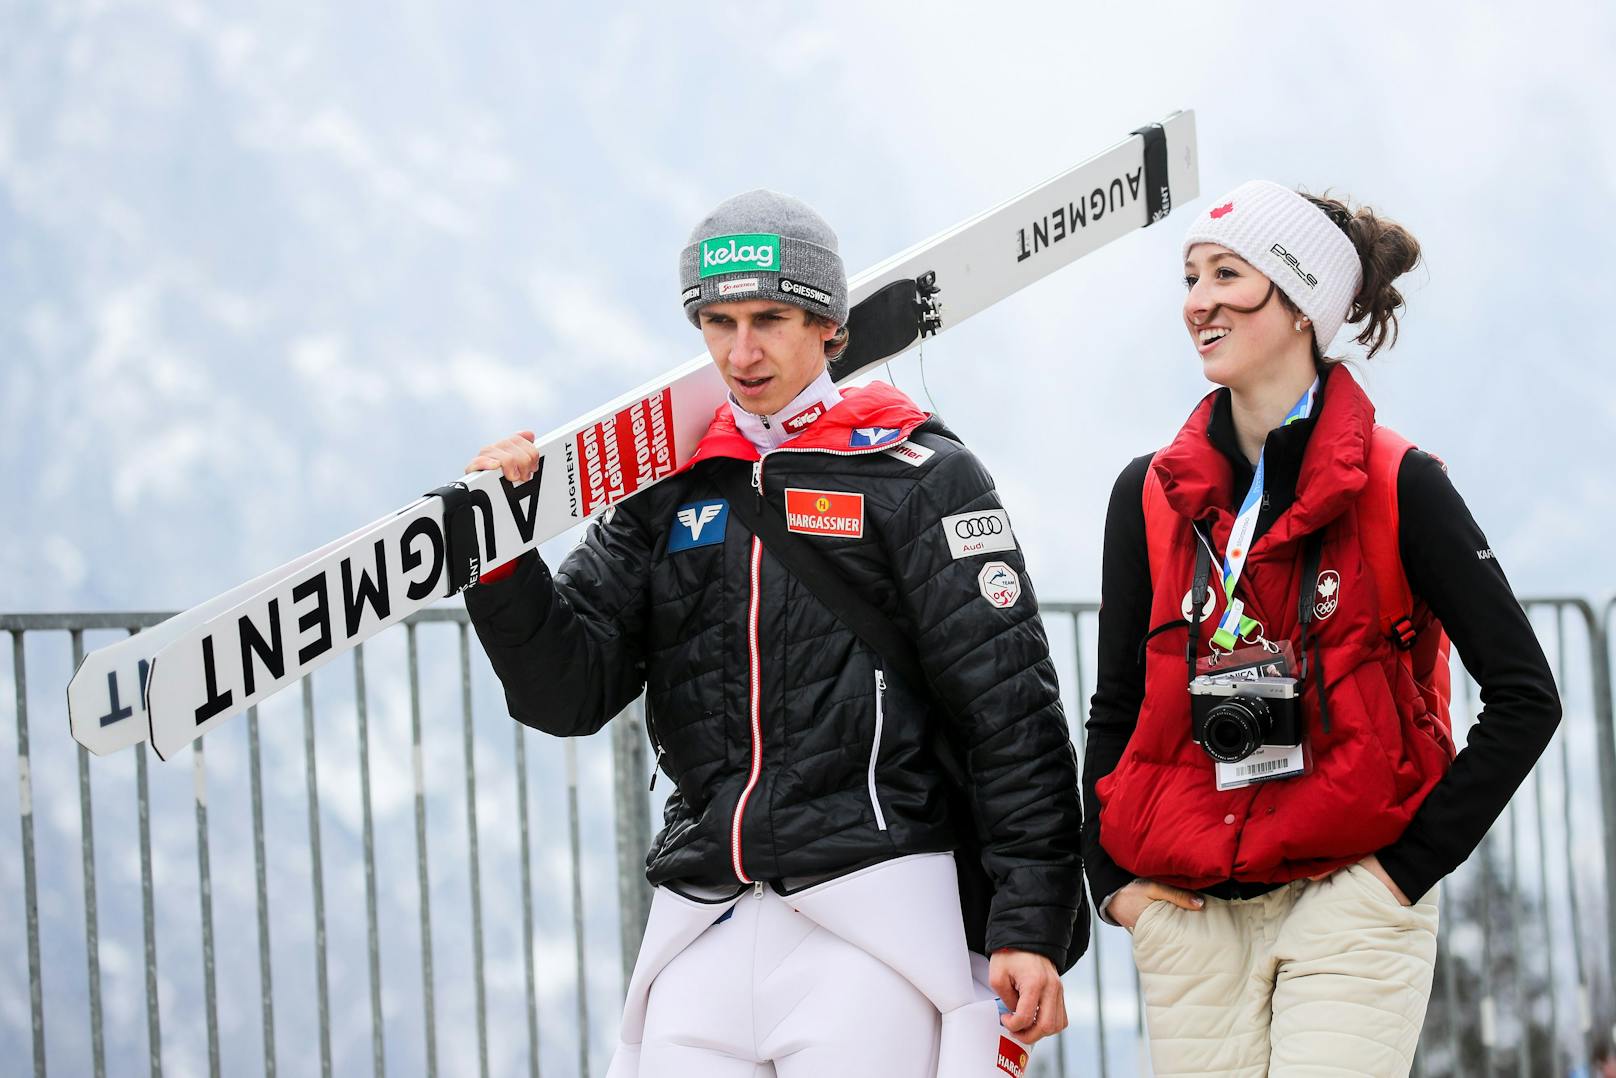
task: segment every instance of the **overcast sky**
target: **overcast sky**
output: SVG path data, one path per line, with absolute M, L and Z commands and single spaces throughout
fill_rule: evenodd
M 1352 196 L 1405 223 L 1425 247 L 1426 263 L 1407 279 L 1402 342 L 1359 370 L 1385 421 L 1444 458 L 1518 592 L 1610 596 L 1616 513 L 1616 369 L 1609 349 L 1616 131 L 1609 118 L 1616 9 L 1597 3 L 1425 5 L 1104 4 L 911 4 L 578 6 L 402 1 L 335 5 L 101 1 L 0 4 L 0 612 L 185 608 L 374 518 L 453 477 L 477 445 L 521 427 L 546 431 L 697 353 L 701 345 L 677 303 L 676 256 L 692 223 L 723 197 L 760 185 L 792 192 L 835 225 L 853 272 L 1051 176 L 1177 108 L 1197 111 L 1203 194 L 1186 211 L 1252 177 Z M 1191 214 L 1177 211 L 943 335 L 918 358 L 892 364 L 895 382 L 946 418 L 996 475 L 1042 598 L 1096 598 L 1105 497 L 1125 462 L 1167 441 L 1206 389 L 1180 321 L 1180 240 Z M 9 1003 L 0 1042 L 27 1034 Z

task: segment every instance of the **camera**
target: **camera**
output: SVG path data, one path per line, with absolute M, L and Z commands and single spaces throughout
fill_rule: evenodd
M 1302 743 L 1302 722 L 1296 694 L 1297 680 L 1290 677 L 1260 677 L 1240 679 L 1202 675 L 1194 678 L 1189 685 L 1192 706 L 1193 738 L 1214 761 L 1237 764 L 1264 746 L 1296 746 Z

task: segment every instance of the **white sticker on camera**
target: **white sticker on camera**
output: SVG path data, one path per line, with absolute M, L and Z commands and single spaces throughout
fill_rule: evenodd
M 1216 762 L 1216 788 L 1220 791 L 1236 789 L 1257 783 L 1305 773 L 1307 769 L 1305 745 L 1290 746 L 1261 746 L 1249 756 L 1235 763 Z

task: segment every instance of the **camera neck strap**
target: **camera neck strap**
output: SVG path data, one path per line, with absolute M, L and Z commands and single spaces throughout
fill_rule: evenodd
M 1311 629 L 1316 613 L 1317 587 L 1322 557 L 1323 533 L 1314 533 L 1308 537 L 1304 547 L 1302 569 L 1298 592 L 1298 622 L 1300 629 L 1300 648 L 1302 669 L 1298 680 L 1305 685 L 1310 673 L 1314 679 L 1323 730 L 1330 733 L 1331 721 L 1325 690 L 1323 663 Z M 1211 558 L 1210 547 L 1197 528 L 1197 550 L 1191 592 L 1191 618 L 1186 651 L 1187 681 L 1193 681 L 1196 675 L 1196 661 L 1203 607 L 1209 595 Z
M 1319 655 L 1317 642 L 1312 638 L 1311 627 L 1316 611 L 1317 588 L 1322 556 L 1323 536 L 1319 531 L 1308 536 L 1304 550 L 1302 572 L 1299 589 L 1298 623 L 1300 628 L 1300 645 L 1302 670 L 1300 679 L 1304 684 L 1310 671 L 1314 676 L 1318 703 L 1324 732 L 1330 732 L 1331 724 L 1326 696 L 1322 660 Z
M 1191 612 L 1190 630 L 1186 647 L 1187 680 L 1193 681 L 1196 676 L 1196 660 L 1203 609 L 1210 594 L 1211 552 L 1209 544 L 1201 534 L 1198 524 L 1194 529 L 1196 533 L 1196 551 L 1190 600 Z
M 1220 580 L 1226 599 L 1225 611 L 1213 636 L 1213 644 L 1227 651 L 1233 651 L 1241 637 L 1249 639 L 1259 626 L 1255 620 L 1244 616 L 1242 601 L 1235 596 L 1236 586 L 1244 568 L 1253 541 L 1264 501 L 1266 444 L 1259 454 L 1252 480 L 1233 524 L 1222 561 Z M 1287 413 L 1279 426 L 1283 427 L 1309 417 L 1316 405 L 1321 383 L 1317 376 L 1310 387 Z

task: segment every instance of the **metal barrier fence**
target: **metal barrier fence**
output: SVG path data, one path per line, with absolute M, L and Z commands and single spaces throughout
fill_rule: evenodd
M 642 863 L 659 807 L 638 703 L 594 737 L 558 742 L 505 719 L 503 700 L 458 608 L 428 611 L 355 651 L 349 672 L 337 663 L 194 745 L 189 784 L 177 759 L 150 772 L 144 750 L 95 759 L 69 740 L 61 690 L 86 648 L 86 634 L 133 632 L 163 619 L 154 613 L 0 615 L 0 631 L 10 632 L 17 768 L 0 782 L 16 781 L 22 856 L 0 858 L 0 1049 L 8 1073 L 67 1074 L 371 1073 L 585 1075 L 603 1072 L 648 903 Z M 1616 782 L 1610 646 L 1616 599 L 1598 613 L 1583 599 L 1526 601 L 1560 683 L 1567 716 L 1550 749 L 1473 858 L 1442 885 L 1442 947 L 1416 1074 L 1559 1075 L 1592 1058 L 1611 1037 L 1616 939 Z M 1097 925 L 1090 953 L 1066 976 L 1071 1030 L 1032 1058 L 1034 1076 L 1141 1072 L 1143 1017 L 1126 934 Z M 1078 748 L 1094 669 L 1095 603 L 1043 604 Z M 1454 717 L 1461 744 L 1477 707 L 1475 685 L 1456 667 Z

